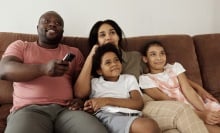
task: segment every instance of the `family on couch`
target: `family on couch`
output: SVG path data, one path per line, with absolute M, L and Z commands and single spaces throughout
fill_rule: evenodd
M 84 58 L 81 52 L 76 48 L 60 44 L 63 34 L 64 23 L 62 17 L 54 11 L 50 11 L 43 14 L 40 18 L 37 26 L 38 38 L 37 42 L 32 42 L 14 41 L 6 50 L 1 60 L 0 67 L 0 78 L 4 80 L 14 81 L 13 106 L 7 121 L 6 133 L 17 133 L 32 132 L 41 133 L 56 132 L 60 133 L 81 132 L 108 132 L 108 126 L 104 126 L 93 116 L 86 112 L 92 112 L 101 110 L 106 105 L 100 105 L 94 102 L 87 102 L 83 108 L 80 101 L 75 98 L 87 98 L 91 92 L 90 88 L 91 80 L 93 55 L 95 54 L 97 47 L 109 43 L 115 44 L 122 58 L 122 73 L 127 74 L 133 74 L 137 78 L 146 71 L 142 69 L 146 66 L 142 61 L 142 57 L 139 53 L 134 51 L 130 52 L 124 51 L 121 44 L 123 33 L 120 27 L 113 20 L 99 21 L 91 28 L 89 39 L 89 45 L 91 45 L 91 51 L 84 63 Z M 151 103 L 144 106 L 145 110 L 152 110 L 148 112 L 142 112 L 144 116 L 151 120 L 150 124 L 153 124 L 154 132 L 158 131 L 158 125 L 161 131 L 168 133 L 171 132 L 198 133 L 215 132 L 219 132 L 219 126 L 215 126 L 219 123 L 219 116 L 208 113 L 203 120 L 204 122 L 196 115 L 191 107 L 183 103 L 175 101 L 155 101 L 151 100 L 146 102 Z M 62 61 L 63 58 L 68 51 L 76 55 L 72 62 Z M 215 99 L 205 90 L 197 89 L 202 98 Z M 143 124 L 130 125 L 128 132 L 133 131 L 133 126 L 138 126 Z M 189 81 L 192 86 L 197 87 L 196 83 Z M 134 117 L 126 115 L 122 117 Z M 130 96 L 124 99 L 130 99 Z M 129 103 L 123 103 L 124 106 Z M 112 123 L 113 126 L 118 123 Z M 124 114 L 130 113 L 125 111 Z M 215 116 L 218 120 L 213 119 Z M 163 119 L 167 119 L 165 123 Z M 170 115 L 175 116 L 170 118 Z M 146 133 L 148 131 L 141 131 Z M 176 112 L 173 111 L 175 108 Z

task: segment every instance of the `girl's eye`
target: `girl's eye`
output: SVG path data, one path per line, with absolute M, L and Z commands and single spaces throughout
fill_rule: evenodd
M 157 55 L 154 53 L 150 53 L 151 58 L 152 57 Z
M 161 55 L 166 55 L 166 53 L 165 52 L 161 52 Z

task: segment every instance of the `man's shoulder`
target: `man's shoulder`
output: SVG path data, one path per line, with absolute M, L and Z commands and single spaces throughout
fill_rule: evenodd
M 68 44 L 58 44 L 64 49 L 70 49 L 72 51 L 76 52 L 80 52 L 79 48 L 67 45 Z
M 10 44 L 33 44 L 35 42 L 31 42 L 22 40 L 16 40 Z
M 30 45 L 35 43 L 36 42 L 31 42 L 20 40 L 16 40 L 10 44 L 9 47 L 25 47 L 30 46 Z

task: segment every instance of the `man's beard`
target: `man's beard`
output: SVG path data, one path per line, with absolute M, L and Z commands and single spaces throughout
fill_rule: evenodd
M 61 41 L 63 36 L 61 35 L 58 36 L 54 38 L 49 38 L 45 36 L 43 40 L 41 40 L 45 43 L 50 45 L 50 44 L 54 45 L 52 44 L 59 44 Z

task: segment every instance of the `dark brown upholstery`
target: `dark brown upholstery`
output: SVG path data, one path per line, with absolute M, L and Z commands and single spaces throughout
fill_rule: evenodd
M 168 55 L 168 62 L 173 63 L 171 62 L 177 61 L 183 64 L 183 65 L 187 71 L 186 72 L 187 76 L 192 80 L 195 81 L 201 85 L 204 84 L 207 89 L 213 94 L 220 99 L 220 83 L 218 80 L 220 77 L 220 70 L 218 70 L 220 63 L 217 59 L 220 59 L 220 34 L 215 34 L 213 35 L 200 35 L 193 38 L 191 36 L 187 35 L 163 35 L 147 36 L 131 37 L 127 38 L 128 45 L 123 44 L 124 50 L 135 50 L 140 51 L 146 42 L 153 40 L 158 40 L 162 42 L 166 48 Z M 9 115 L 9 110 L 12 105 L 12 98 L 13 88 L 11 82 L 3 81 L 0 80 L 0 133 L 3 132 L 6 124 L 6 120 L 8 113 Z M 0 32 L 0 57 L 7 47 L 11 42 L 19 39 L 26 41 L 34 41 L 37 39 L 37 35 L 29 34 L 18 33 Z M 89 54 L 89 48 L 87 44 L 88 38 L 80 37 L 72 37 L 68 36 L 63 38 L 62 43 L 79 48 L 85 57 Z M 193 39 L 195 40 L 195 46 L 193 40 Z M 196 45 L 196 51 L 194 50 Z
M 202 77 L 203 83 L 205 88 L 212 94 L 220 101 L 220 59 L 220 34 L 208 34 L 204 35 L 197 35 L 193 37 L 196 49 L 197 54 Z

